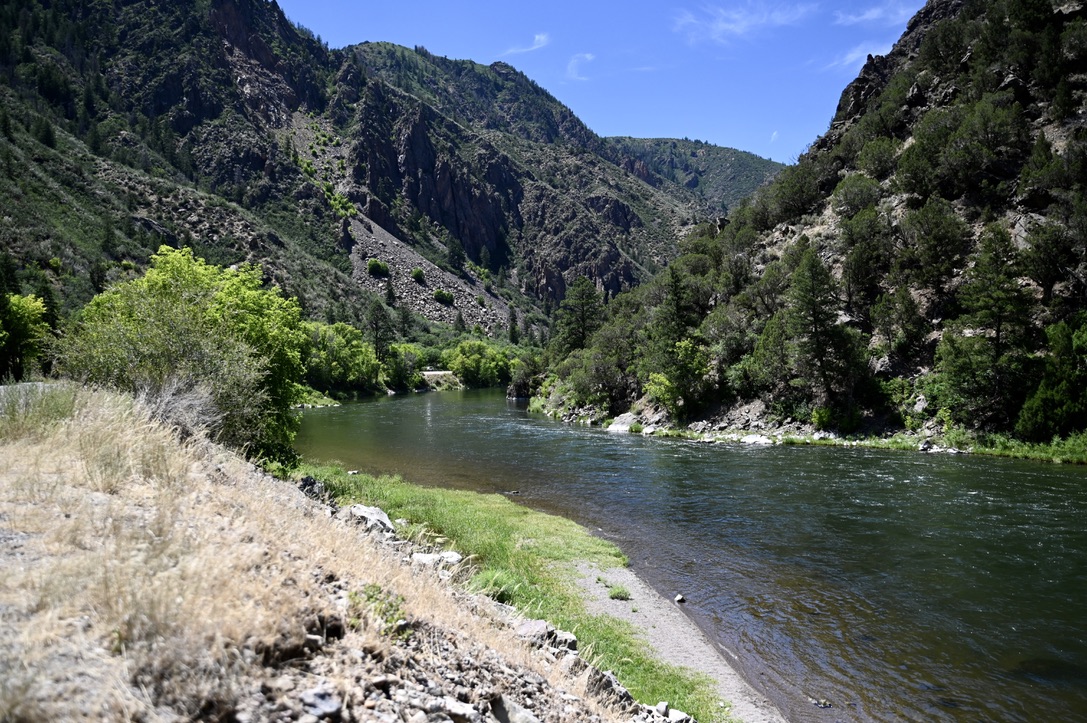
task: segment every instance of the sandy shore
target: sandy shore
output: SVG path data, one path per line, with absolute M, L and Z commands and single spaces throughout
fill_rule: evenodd
M 629 622 L 642 632 L 659 659 L 704 673 L 717 682 L 717 690 L 722 699 L 731 703 L 730 715 L 745 723 L 785 723 L 785 719 L 769 699 L 755 691 L 728 662 L 722 654 L 674 601 L 663 597 L 628 568 L 610 568 L 603 570 L 584 562 L 577 568 L 580 575 L 578 582 L 585 594 L 586 605 L 590 612 L 606 614 Z M 620 585 L 630 592 L 630 600 L 614 600 L 609 598 L 609 588 Z

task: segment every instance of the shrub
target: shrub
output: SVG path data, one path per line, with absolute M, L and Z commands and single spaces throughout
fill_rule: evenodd
M 868 142 L 858 155 L 857 164 L 860 169 L 877 180 L 885 179 L 894 171 L 900 142 L 895 139 L 887 137 L 878 137 Z
M 291 462 L 295 457 L 292 447 L 298 421 L 293 409 L 299 394 L 303 351 L 306 341 L 296 300 L 283 298 L 278 291 L 261 289 L 261 268 L 249 265 L 223 270 L 194 257 L 191 249 L 174 250 L 164 246 L 152 258 L 152 266 L 143 277 L 117 285 L 91 299 L 58 347 L 57 369 L 81 381 L 114 387 L 150 398 L 190 396 L 211 399 L 212 414 L 204 415 L 203 424 L 224 442 L 273 461 Z
M 417 267 L 412 269 L 411 274 L 411 279 L 417 283 L 421 284 L 425 283 L 425 277 L 424 272 L 421 268 Z
M 388 264 L 376 258 L 370 258 L 367 263 L 367 271 L 370 276 L 380 278 L 384 278 L 388 277 L 390 272 Z
M 434 299 L 439 303 L 446 306 L 452 306 L 454 303 L 454 297 L 452 293 L 443 289 L 436 289 L 434 293 Z
M 832 196 L 832 206 L 839 215 L 845 218 L 851 218 L 864 209 L 873 205 L 879 201 L 880 195 L 880 188 L 877 182 L 862 174 L 851 174 L 842 180 L 835 189 Z

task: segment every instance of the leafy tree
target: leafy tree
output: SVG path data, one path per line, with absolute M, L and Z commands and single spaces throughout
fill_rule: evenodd
M 423 379 L 421 371 L 423 356 L 422 350 L 415 344 L 406 343 L 390 344 L 389 352 L 381 365 L 381 379 L 387 388 L 399 391 L 408 391 L 420 388 L 423 384 Z
M 503 352 L 483 341 L 477 340 L 467 340 L 461 342 L 454 348 L 442 354 L 442 363 L 450 370 L 467 386 L 475 388 L 506 386 L 510 380 L 510 360 Z
M 867 317 L 873 304 L 880 293 L 881 283 L 890 268 L 893 256 L 891 227 L 886 218 L 872 206 L 861 211 L 851 218 L 843 221 L 841 225 L 841 235 L 842 247 L 846 254 L 843 264 L 842 274 L 847 306 L 862 317 Z
M 675 362 L 666 372 L 652 372 L 646 385 L 646 391 L 650 398 L 664 406 L 673 418 L 679 419 L 688 418 L 696 411 L 703 399 L 707 383 L 706 376 L 709 371 L 709 353 L 705 346 L 692 339 L 685 339 L 676 343 L 673 355 Z
M 195 420 L 172 417 L 184 404 L 200 409 L 196 422 L 206 426 L 226 443 L 242 447 L 252 454 L 280 461 L 294 460 L 292 444 L 297 427 L 296 405 L 303 369 L 301 356 L 307 342 L 297 302 L 262 288 L 260 268 L 248 265 L 224 270 L 194 257 L 191 249 L 174 250 L 164 246 L 152 258 L 151 266 L 143 277 L 119 284 L 93 298 L 61 341 L 57 360 L 60 371 L 85 382 L 103 384 L 158 399 L 165 415 L 181 424 Z
M 315 322 L 306 322 L 303 327 L 309 336 L 308 352 L 305 364 L 305 379 L 310 386 L 325 392 L 356 393 L 378 389 L 381 365 L 372 345 L 364 340 L 362 331 L 345 323 L 326 324 Z
M 22 381 L 30 370 L 32 364 L 42 352 L 45 341 L 48 337 L 49 327 L 45 321 L 46 311 L 44 303 L 35 296 L 26 296 L 0 293 L 0 380 L 12 379 L 17 382 Z
M 603 323 L 604 309 L 600 295 L 592 281 L 583 276 L 575 280 L 568 290 L 556 313 L 555 330 L 551 342 L 555 353 L 559 359 L 572 351 L 585 348 L 593 334 Z

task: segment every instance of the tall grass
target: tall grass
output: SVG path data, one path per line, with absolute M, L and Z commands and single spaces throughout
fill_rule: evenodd
M 633 626 L 613 617 L 588 614 L 574 580 L 576 562 L 587 561 L 602 568 L 627 565 L 627 560 L 616 546 L 593 536 L 572 521 L 519 506 L 500 496 L 422 487 L 410 484 L 399 477 L 348 475 L 340 467 L 305 464 L 297 471 L 298 476 L 310 475 L 324 482 L 342 504 L 359 502 L 379 506 L 393 518 L 404 518 L 411 524 L 406 533 L 446 537 L 452 547 L 468 557 L 476 572 L 468 583 L 530 616 L 543 618 L 560 628 L 575 633 L 598 667 L 615 671 L 619 678 L 638 700 L 652 704 L 664 699 L 702 721 L 720 720 L 722 712 L 709 678 L 656 660 Z

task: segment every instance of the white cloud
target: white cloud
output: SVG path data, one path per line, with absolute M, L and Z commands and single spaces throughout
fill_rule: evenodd
M 779 135 L 779 133 L 776 129 L 772 134 L 770 140 L 771 143 L 775 143 L 778 139 Z
M 580 74 L 580 66 L 584 63 L 593 61 L 596 57 L 591 53 L 578 53 L 571 57 L 567 66 L 567 77 L 572 80 L 584 81 L 589 79 Z
M 903 26 L 920 8 L 924 3 L 919 1 L 888 0 L 881 4 L 872 6 L 854 13 L 836 12 L 836 24 L 841 25 L 874 24 L 884 26 Z
M 673 31 L 686 33 L 690 42 L 697 42 L 708 39 L 722 44 L 733 38 L 746 36 L 761 29 L 796 24 L 813 13 L 818 7 L 814 4 L 797 4 L 771 3 L 764 0 L 748 0 L 744 3 L 728 6 L 705 5 L 697 14 L 687 10 L 681 12 L 673 26 Z
M 825 66 L 823 70 L 845 70 L 853 72 L 859 71 L 869 55 L 885 55 L 891 50 L 892 45 L 888 43 L 865 42 L 855 47 L 837 58 Z
M 501 55 L 506 55 L 526 53 L 541 49 L 550 43 L 550 37 L 548 33 L 537 33 L 534 37 L 532 45 L 525 47 L 514 47 L 507 50 Z

